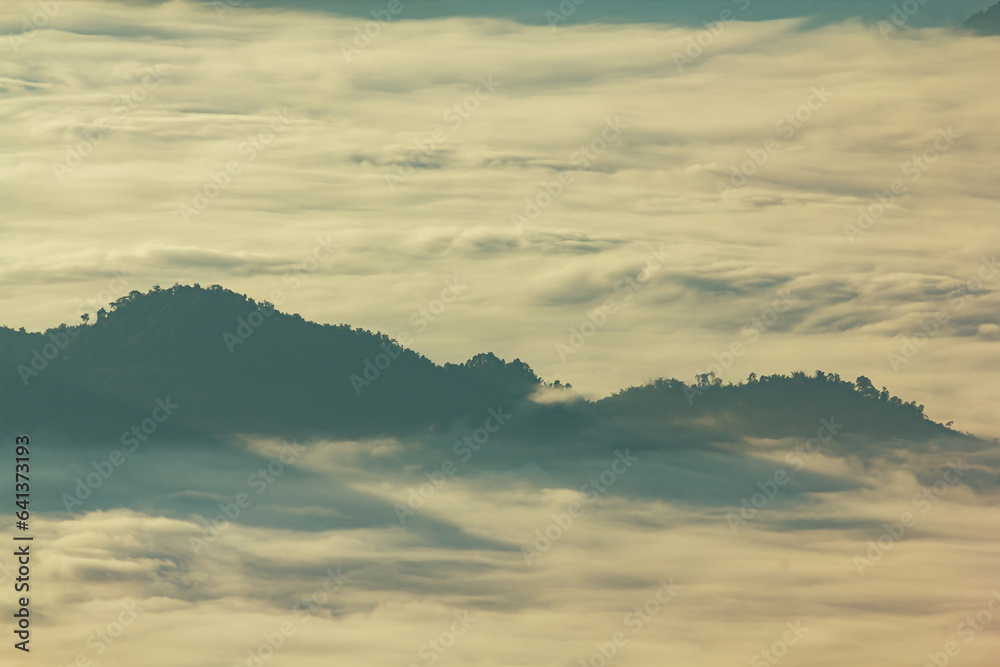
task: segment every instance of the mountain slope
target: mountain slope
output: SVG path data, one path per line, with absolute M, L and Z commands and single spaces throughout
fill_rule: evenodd
M 437 366 L 418 353 L 398 347 L 387 336 L 345 326 L 318 325 L 223 289 L 179 286 L 142 294 L 136 291 L 112 304 L 110 312 L 88 326 L 50 330 L 46 335 L 6 331 L 0 337 L 0 356 L 4 361 L 0 384 L 5 403 L 23 424 L 55 426 L 73 433 L 106 434 L 108 428 L 123 430 L 152 411 L 156 400 L 168 398 L 181 406 L 171 424 L 183 424 L 195 433 L 255 432 L 264 434 L 317 432 L 355 435 L 442 426 L 458 415 L 498 402 L 514 403 L 530 393 L 541 383 L 526 365 L 483 354 L 462 365 Z
M 638 446 L 692 446 L 717 440 L 737 441 L 743 438 L 811 437 L 822 418 L 836 417 L 855 435 L 884 440 L 894 438 L 925 439 L 958 435 L 924 417 L 922 408 L 878 391 L 864 377 L 854 384 L 826 374 L 767 377 L 732 386 L 704 376 L 695 386 L 669 379 L 631 388 L 592 404 L 567 392 L 562 401 L 535 403 L 530 397 L 548 386 L 522 361 L 507 362 L 485 353 L 462 364 L 437 365 L 416 352 L 398 346 L 388 336 L 342 325 L 319 325 L 219 287 L 177 286 L 124 296 L 89 325 L 31 333 L 0 328 L 0 414 L 7 428 L 57 430 L 80 438 L 117 440 L 121 433 L 149 418 L 159 399 L 179 406 L 158 430 L 163 434 L 216 438 L 239 433 L 292 437 L 354 438 L 441 432 L 479 420 L 487 409 L 523 410 L 507 432 L 556 449 L 585 441 L 597 447 L 628 440 Z
M 974 14 L 963 24 L 967 28 L 973 30 L 981 34 L 990 35 L 996 35 L 1000 34 L 1000 2 L 989 7 Z

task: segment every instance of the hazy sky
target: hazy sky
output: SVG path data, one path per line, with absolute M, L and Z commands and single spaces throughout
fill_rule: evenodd
M 749 373 L 822 368 L 851 378 L 863 373 L 900 395 L 927 405 L 931 417 L 988 435 L 998 391 L 996 288 L 991 279 L 959 300 L 947 296 L 976 277 L 982 259 L 996 253 L 997 176 L 987 167 L 998 146 L 993 69 L 1000 43 L 943 29 L 892 29 L 850 21 L 807 30 L 798 20 L 727 23 L 708 31 L 665 25 L 530 26 L 494 19 L 406 20 L 407 4 L 383 27 L 350 17 L 171 2 L 161 5 L 61 3 L 46 28 L 7 43 L 0 84 L 2 305 L 5 324 L 35 329 L 77 319 L 80 304 L 159 283 L 216 282 L 259 298 L 284 288 L 283 308 L 312 319 L 413 335 L 413 347 L 439 362 L 462 360 L 481 350 L 524 359 L 545 376 L 600 395 L 660 375 L 690 379 L 738 340 L 749 344 L 722 377 L 737 380 Z M 556 349 L 598 307 L 661 246 L 671 256 L 580 350 L 561 358 Z M 911 361 L 893 366 L 887 357 L 940 311 L 948 320 Z M 792 307 L 753 341 L 740 331 L 770 306 L 783 288 L 795 298 Z M 851 242 L 847 228 L 897 180 L 902 193 Z M 435 320 L 410 316 L 439 297 L 449 276 L 468 288 Z M 5 3 L 0 20 L 16 36 L 33 3 Z M 309 265 L 319 238 L 337 246 L 331 260 Z M 240 171 L 217 190 L 210 177 L 228 166 Z M 546 189 L 563 177 L 568 183 L 550 204 Z M 286 276 L 306 261 L 306 281 Z M 514 214 L 536 216 L 519 229 Z M 113 272 L 127 270 L 126 288 Z
M 1000 242 L 997 170 L 1000 42 L 950 28 L 989 3 L 928 1 L 892 21 L 893 2 L 613 2 L 552 3 L 113 2 L 42 0 L 0 6 L 0 324 L 34 330 L 72 321 L 131 290 L 183 283 L 220 284 L 313 320 L 410 335 L 412 348 L 443 364 L 489 350 L 595 397 L 663 375 L 682 379 L 714 369 L 725 380 L 800 369 L 866 376 L 905 399 L 925 404 L 930 417 L 993 438 L 1000 391 Z M 291 503 L 279 483 L 258 503 L 317 521 L 314 531 L 239 523 L 196 559 L 188 541 L 203 531 L 198 521 L 136 510 L 123 495 L 70 516 L 40 515 L 35 525 L 42 543 L 39 641 L 48 664 L 68 665 L 81 654 L 96 665 L 248 665 L 248 653 L 289 619 L 289 607 L 341 567 L 353 576 L 267 665 L 428 665 L 421 648 L 469 610 L 477 619 L 440 660 L 441 665 L 577 666 L 620 630 L 630 637 L 616 664 L 746 665 L 802 623 L 810 629 L 788 651 L 787 666 L 920 665 L 956 637 L 956 623 L 988 605 L 996 581 L 993 496 L 949 483 L 947 494 L 878 568 L 860 575 L 853 559 L 912 503 L 943 453 L 898 451 L 863 463 L 824 452 L 809 467 L 832 485 L 773 506 L 737 535 L 721 510 L 661 498 L 605 496 L 550 553 L 529 566 L 518 549 L 581 494 L 533 468 L 456 478 L 435 496 L 425 514 L 463 537 L 444 545 L 384 517 L 355 531 L 322 529 L 338 507 Z M 293 466 L 323 485 L 393 504 L 426 479 L 417 467 L 377 475 L 375 463 L 407 442 L 313 443 Z M 187 460 L 164 464 L 163 479 L 178 480 L 175 497 L 226 502 Z M 90 639 L 124 613 L 130 599 L 145 610 L 103 658 Z M 654 597 L 671 576 L 682 589 L 633 635 L 626 614 Z M 962 664 L 984 664 L 1000 643 L 996 622 L 963 646 Z M 758 465 L 779 465 L 795 441 L 743 442 Z M 245 446 L 264 459 L 279 456 L 281 443 L 251 441 Z M 86 475 L 91 463 L 81 454 L 58 474 Z M 660 462 L 701 479 L 687 460 Z M 587 476 L 612 463 L 593 460 Z
M 484 16 L 506 18 L 529 24 L 574 24 L 590 22 L 603 23 L 664 23 L 701 26 L 703 22 L 719 19 L 719 13 L 727 8 L 739 11 L 742 20 L 770 20 L 805 16 L 818 24 L 855 18 L 875 21 L 889 17 L 897 6 L 907 13 L 907 25 L 914 27 L 937 25 L 960 25 L 973 13 L 992 4 L 987 0 L 954 0 L 949 3 L 926 0 L 903 4 L 897 0 L 582 0 L 570 0 L 576 8 L 571 10 L 569 4 L 561 5 L 559 1 L 507 0 L 503 2 L 484 0 L 399 0 L 404 9 L 397 17 L 416 18 L 436 18 L 456 16 Z M 371 17 L 372 12 L 380 12 L 388 8 L 389 0 L 231 0 L 227 5 L 252 8 L 314 9 L 341 15 Z M 162 0 L 133 0 L 133 4 L 161 5 Z M 552 19 L 548 12 L 562 14 L 562 18 Z M 209 6 L 214 0 L 201 0 Z

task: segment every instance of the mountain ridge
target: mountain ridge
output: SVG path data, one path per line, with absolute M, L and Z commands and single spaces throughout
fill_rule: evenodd
M 439 365 L 381 333 L 339 324 L 319 324 L 216 285 L 206 288 L 196 284 L 131 292 L 100 311 L 95 321 L 36 332 L 0 328 L 0 396 L 9 421 L 26 427 L 47 427 L 81 436 L 105 438 L 146 417 L 158 400 L 169 399 L 181 405 L 170 431 L 214 438 L 232 432 L 350 438 L 446 431 L 495 407 L 531 406 L 520 428 L 556 432 L 565 437 L 599 423 L 603 430 L 620 423 L 622 432 L 672 442 L 690 435 L 700 441 L 724 427 L 759 437 L 781 437 L 813 428 L 818 418 L 854 413 L 853 425 L 872 436 L 926 438 L 959 434 L 924 417 L 923 408 L 878 390 L 864 376 L 853 383 L 822 372 L 751 377 L 745 382 L 725 384 L 713 375 L 700 376 L 693 385 L 665 377 L 591 402 L 578 396 L 560 382 L 547 383 L 519 358 L 509 362 L 485 352 L 463 363 Z M 538 391 L 562 391 L 554 401 L 535 402 Z M 653 436 L 667 424 L 671 433 Z
M 996 35 L 1000 34 L 1000 2 L 999 2 L 987 8 L 979 11 L 968 18 L 963 25 L 966 28 L 985 35 Z

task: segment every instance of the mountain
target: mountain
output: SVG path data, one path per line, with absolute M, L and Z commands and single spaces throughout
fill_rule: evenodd
M 135 291 L 114 303 L 91 324 L 73 328 L 64 326 L 37 334 L 0 329 L 0 387 L 5 405 L 28 427 L 52 426 L 71 433 L 98 435 L 110 426 L 120 430 L 148 415 L 158 399 L 180 404 L 177 422 L 193 433 L 253 432 L 263 434 L 320 432 L 347 436 L 436 426 L 484 404 L 518 401 L 539 386 L 540 380 L 520 361 L 506 363 L 491 355 L 479 355 L 463 364 L 438 366 L 415 352 L 400 347 L 384 335 L 342 325 L 318 325 L 218 287 L 176 286 L 167 290 L 155 289 L 145 294 Z
M 864 377 L 853 383 L 818 371 L 813 375 L 769 376 L 734 385 L 704 375 L 694 384 L 662 379 L 591 403 L 558 382 L 546 384 L 521 360 L 507 362 L 487 352 L 460 364 L 438 365 L 382 334 L 342 325 L 316 324 L 223 288 L 176 285 L 172 288 L 130 293 L 102 310 L 94 322 L 36 333 L 0 328 L 0 415 L 6 428 L 51 430 L 83 439 L 118 441 L 119 435 L 148 419 L 162 401 L 178 407 L 158 432 L 163 435 L 212 439 L 238 434 L 291 437 L 356 438 L 440 433 L 480 421 L 488 409 L 520 410 L 520 418 L 505 432 L 556 450 L 584 446 L 603 447 L 626 440 L 638 447 L 683 447 L 744 438 L 812 437 L 822 419 L 842 418 L 853 437 L 920 440 L 962 436 L 925 418 L 923 408 L 878 390 Z M 533 399 L 541 391 L 562 393 L 543 401 Z
M 990 35 L 1000 35 L 1000 1 L 987 9 L 979 11 L 971 16 L 963 25 L 967 28 L 973 30 L 981 34 Z

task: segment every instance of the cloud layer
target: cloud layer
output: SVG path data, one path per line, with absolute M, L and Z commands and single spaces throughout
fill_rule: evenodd
M 998 41 L 946 30 L 784 20 L 690 28 L 666 24 L 534 26 L 493 18 L 398 19 L 374 29 L 359 17 L 234 7 L 220 17 L 210 4 L 81 2 L 0 7 L 0 239 L 0 307 L 5 325 L 38 329 L 73 320 L 132 290 L 179 283 L 219 283 L 252 296 L 314 320 L 411 335 L 413 348 L 437 362 L 459 362 L 487 349 L 596 396 L 661 375 L 686 378 L 716 368 L 722 377 L 819 368 L 849 377 L 862 375 L 926 406 L 931 417 L 993 437 L 1000 389 L 997 200 Z M 960 626 L 987 606 L 996 587 L 995 462 L 988 451 L 966 453 L 973 468 L 958 484 L 936 477 L 949 458 L 933 448 L 860 457 L 826 451 L 810 460 L 807 474 L 734 530 L 728 518 L 781 468 L 792 442 L 734 439 L 720 453 L 655 455 L 590 502 L 580 486 L 612 465 L 611 459 L 543 460 L 514 469 L 476 467 L 437 489 L 408 526 L 391 509 L 427 482 L 428 461 L 385 462 L 407 442 L 316 443 L 244 516 L 195 554 L 191 539 L 209 537 L 203 506 L 229 502 L 252 468 L 248 459 L 176 462 L 146 454 L 158 466 L 130 468 L 81 514 L 43 513 L 37 519 L 37 658 L 55 664 L 191 665 L 328 665 L 332 656 L 359 665 L 457 664 L 543 666 L 601 664 L 595 653 L 623 632 L 617 664 L 742 664 L 780 655 L 786 665 L 919 665 L 954 641 L 968 665 L 997 655 L 1000 623 Z M 61 481 L 88 470 L 87 452 L 65 457 Z M 558 524 L 575 502 L 586 510 L 564 531 Z M 439 301 L 449 279 L 464 286 L 455 301 Z M 891 537 L 907 512 L 916 517 L 902 538 Z M 257 456 L 272 456 L 275 443 L 257 443 Z M 559 535 L 547 549 L 534 531 Z M 680 587 L 667 603 L 660 581 Z M 926 507 L 914 498 L 942 489 Z M 315 594 L 307 615 L 295 605 Z M 528 564 L 522 546 L 541 554 Z M 154 468 L 159 486 L 142 483 Z
M 77 319 L 80 304 L 121 295 L 107 288 L 117 270 L 130 271 L 127 290 L 177 282 L 219 282 L 262 299 L 281 288 L 287 309 L 322 322 L 344 322 L 397 335 L 442 291 L 446 277 L 458 277 L 469 289 L 412 342 L 435 361 L 458 361 L 484 349 L 527 360 L 543 374 L 599 395 L 662 374 L 687 378 L 707 368 L 787 288 L 796 304 L 736 359 L 724 376 L 819 367 L 851 376 L 862 374 L 928 406 L 932 416 L 990 436 L 997 383 L 995 276 L 976 283 L 984 259 L 995 254 L 996 177 L 985 167 L 1000 143 L 994 123 L 999 99 L 988 63 L 996 61 L 998 42 L 937 29 L 889 31 L 850 22 L 809 30 L 794 21 L 719 24 L 716 33 L 662 25 L 587 25 L 556 30 L 485 19 L 392 22 L 360 40 L 358 18 L 234 9 L 220 17 L 208 6 L 171 2 L 156 6 L 64 2 L 40 30 L 22 34 L 26 6 L 5 7 L 0 24 L 10 36 L 2 77 L 3 303 L 6 324 L 39 328 Z M 562 359 L 555 349 L 601 305 L 662 246 L 671 257 L 579 351 Z M 890 360 L 937 318 L 944 323 L 912 359 Z M 313 251 L 324 242 L 337 244 L 333 260 L 316 263 Z
M 983 538 L 996 528 L 995 492 L 972 492 L 963 480 L 997 468 L 995 454 L 962 453 L 890 456 L 865 463 L 824 450 L 809 457 L 801 472 L 789 466 L 783 455 L 804 443 L 793 441 L 743 443 L 745 461 L 766 470 L 758 486 L 730 485 L 713 492 L 728 505 L 718 508 L 639 495 L 635 476 L 686 464 L 675 455 L 632 452 L 510 472 L 493 472 L 478 458 L 430 491 L 431 462 L 401 473 L 370 467 L 387 442 L 311 443 L 291 466 L 310 476 L 385 501 L 381 509 L 339 508 L 368 516 L 369 525 L 356 528 L 298 530 L 254 524 L 253 514 L 278 509 L 308 512 L 301 499 L 317 495 L 299 479 L 281 474 L 247 507 L 234 523 L 203 517 L 169 518 L 122 508 L 69 515 L 54 513 L 36 522 L 35 592 L 37 659 L 69 665 L 80 656 L 94 664 L 246 665 L 262 655 L 267 665 L 320 665 L 333 653 L 359 664 L 578 665 L 615 642 L 620 664 L 656 664 L 665 659 L 708 665 L 747 664 L 768 651 L 790 665 L 838 666 L 868 659 L 888 666 L 922 664 L 953 641 L 971 665 L 995 655 L 1000 637 L 994 612 L 996 544 Z M 848 483 L 841 489 L 788 498 L 777 471 L 793 476 L 819 474 Z M 201 464 L 197 455 L 168 467 L 176 488 L 194 493 L 206 483 L 186 474 Z M 456 526 L 467 536 L 463 545 L 434 539 L 420 518 Z M 407 501 L 413 491 L 426 497 L 414 514 L 384 522 L 375 514 Z M 278 459 L 285 442 L 250 442 L 253 452 Z M 933 478 L 918 474 L 950 461 L 957 467 Z M 311 508 L 316 528 L 337 508 Z M 764 501 L 771 478 L 783 487 L 775 497 Z M 236 506 L 228 491 L 213 502 Z M 578 481 L 556 482 L 552 472 Z

